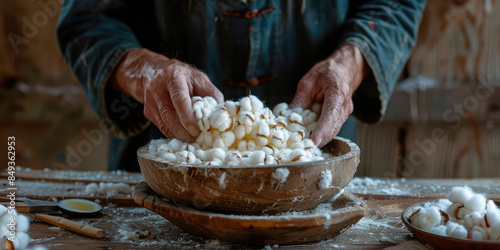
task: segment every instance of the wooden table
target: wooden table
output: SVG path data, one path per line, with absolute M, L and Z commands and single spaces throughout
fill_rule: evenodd
M 227 245 L 214 240 L 191 236 L 165 219 L 150 211 L 140 207 L 133 207 L 130 196 L 120 194 L 116 197 L 94 197 L 85 195 L 83 191 L 85 186 L 89 181 L 82 178 L 69 178 L 64 174 L 59 173 L 60 178 L 51 178 L 56 174 L 31 171 L 29 173 L 17 172 L 18 178 L 25 176 L 25 180 L 17 180 L 18 195 L 41 197 L 48 200 L 52 200 L 70 197 L 81 197 L 89 199 L 99 199 L 104 206 L 101 217 L 87 219 L 73 219 L 106 230 L 108 235 L 102 239 L 95 239 L 84 236 L 50 225 L 35 221 L 31 223 L 29 234 L 32 240 L 29 246 L 42 245 L 52 249 L 133 249 L 138 248 L 145 249 L 211 248 L 234 249 L 260 249 L 264 247 L 254 247 L 242 245 Z M 278 246 L 285 249 L 312 249 L 351 248 L 378 249 L 392 247 L 399 249 L 428 249 L 429 247 L 419 242 L 403 225 L 400 218 L 401 212 L 407 207 L 417 202 L 444 196 L 454 186 L 465 184 L 493 199 L 500 199 L 500 178 L 494 179 L 476 179 L 472 180 L 458 179 L 391 179 L 369 178 L 355 178 L 346 189 L 360 197 L 364 198 L 370 209 L 367 216 L 335 238 L 311 244 L 287 246 Z M 121 181 L 126 180 L 132 184 L 142 180 L 139 174 L 121 174 L 101 173 L 112 176 L 105 181 Z M 139 231 L 143 233 L 148 232 L 158 237 L 154 239 L 145 239 L 123 240 L 120 231 L 134 232 Z M 4 195 L 7 182 L 4 177 L 0 183 L 4 188 L 0 190 L 0 195 Z

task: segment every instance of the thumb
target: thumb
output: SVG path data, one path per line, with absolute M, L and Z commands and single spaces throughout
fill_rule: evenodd
M 297 87 L 296 93 L 291 103 L 290 104 L 290 108 L 300 107 L 304 109 L 306 109 L 310 107 L 314 101 L 313 85 L 316 78 L 313 74 L 309 73 L 307 73 L 300 81 Z
M 200 71 L 199 71 L 193 74 L 193 94 L 197 96 L 205 97 L 206 96 L 210 96 L 214 98 L 217 102 L 218 103 L 220 103 L 224 101 L 224 97 L 222 93 L 216 88 L 210 80 L 207 75 Z

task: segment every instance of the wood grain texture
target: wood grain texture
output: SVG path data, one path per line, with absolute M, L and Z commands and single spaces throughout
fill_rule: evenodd
M 310 209 L 330 199 L 348 184 L 355 173 L 359 160 L 360 150 L 354 143 L 342 138 L 336 138 L 325 147 L 326 151 L 336 156 L 323 161 L 262 166 L 235 167 L 225 166 L 197 166 L 179 165 L 175 166 L 155 160 L 148 152 L 147 145 L 138 150 L 138 157 L 144 179 L 153 190 L 164 197 L 175 202 L 192 206 L 198 209 L 225 213 L 248 214 L 273 214 L 288 211 L 300 211 Z M 318 186 L 324 171 L 331 171 L 333 177 L 330 188 L 322 189 Z M 290 173 L 283 184 L 271 176 L 278 168 L 287 168 Z
M 317 241 L 331 238 L 338 235 L 345 228 L 355 223 L 367 214 L 368 209 L 365 202 L 348 192 L 342 193 L 332 205 L 332 211 L 321 211 L 304 215 L 246 216 L 220 214 L 202 211 L 173 203 L 163 199 L 149 187 L 144 181 L 135 187 L 134 200 L 140 205 L 162 216 L 181 228 L 194 235 L 216 239 L 226 242 L 251 245 L 296 244 Z

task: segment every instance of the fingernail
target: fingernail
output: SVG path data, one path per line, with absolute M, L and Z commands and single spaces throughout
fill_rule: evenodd
M 199 133 L 200 131 L 193 125 L 189 125 L 188 129 L 190 133 L 192 136 L 196 136 L 200 134 Z

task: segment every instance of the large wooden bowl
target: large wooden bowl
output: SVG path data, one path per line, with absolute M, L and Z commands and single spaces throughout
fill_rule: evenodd
M 261 166 L 206 166 L 172 165 L 161 161 L 148 153 L 148 146 L 141 147 L 137 152 L 142 174 L 150 187 L 157 193 L 166 198 L 175 202 L 191 206 L 199 210 L 204 210 L 222 213 L 255 215 L 264 214 L 274 214 L 289 211 L 301 211 L 311 209 L 330 199 L 346 186 L 351 180 L 359 163 L 360 151 L 358 146 L 346 139 L 337 137 L 324 147 L 322 151 L 330 153 L 335 156 L 321 161 Z M 290 172 L 285 182 L 282 183 L 272 177 L 278 168 L 287 168 Z M 331 171 L 332 175 L 331 187 L 322 189 L 319 184 L 326 170 Z

